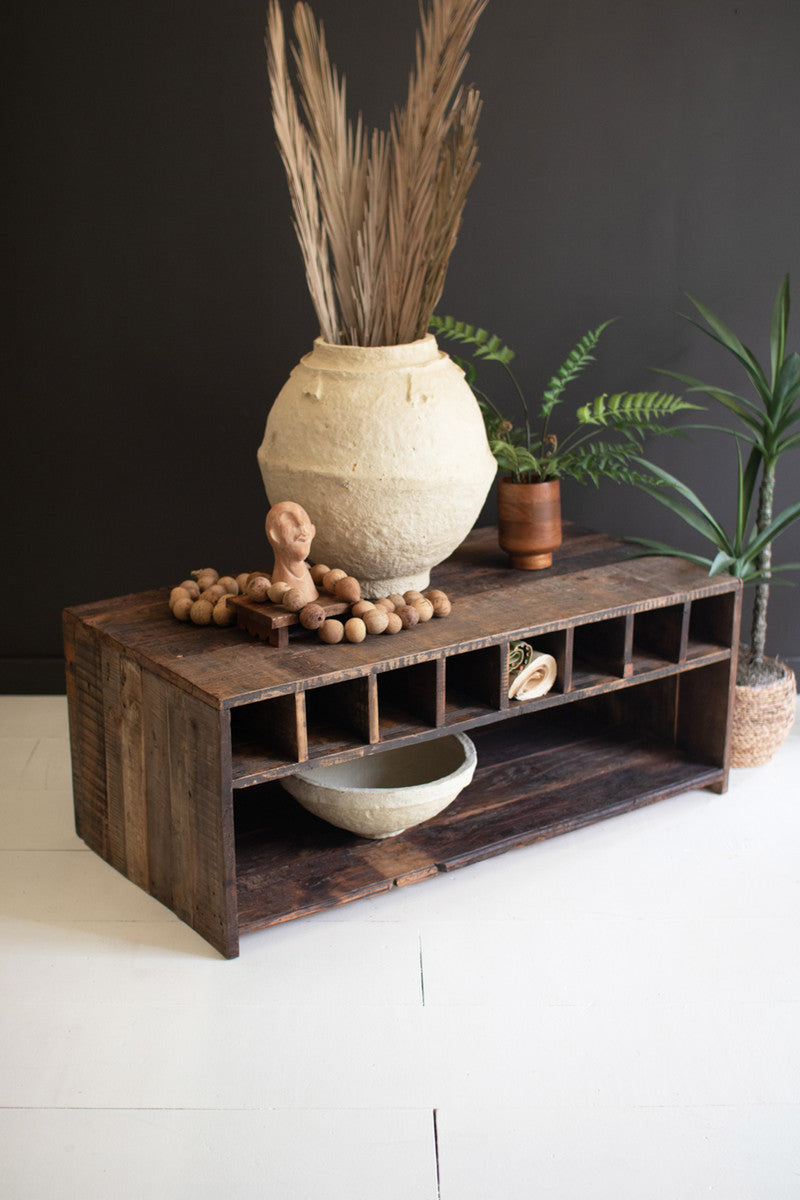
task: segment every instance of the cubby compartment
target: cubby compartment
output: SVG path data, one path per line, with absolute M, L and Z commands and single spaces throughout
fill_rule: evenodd
M 667 664 L 677 664 L 684 659 L 686 652 L 687 625 L 689 606 L 685 604 L 676 604 L 635 613 L 634 621 L 632 660 L 634 674 L 655 670 Z
M 625 678 L 632 674 L 632 616 L 620 616 L 578 625 L 574 628 L 574 639 L 572 673 L 572 691 L 601 685 L 617 679 Z
M 509 652 L 517 642 L 525 642 L 532 648 L 534 655 L 547 654 L 554 658 L 556 665 L 556 678 L 549 694 L 559 694 L 570 691 L 572 676 L 573 642 L 573 629 L 564 629 L 540 633 L 534 632 L 517 637 L 509 645 Z M 510 682 L 510 677 L 506 678 L 506 691 Z
M 730 647 L 732 641 L 736 610 L 736 593 L 727 592 L 719 595 L 698 598 L 691 601 L 687 654 L 689 658 L 696 658 L 719 649 Z
M 426 661 L 379 672 L 376 677 L 379 737 L 381 741 L 413 735 L 441 724 L 440 698 L 442 690 L 442 663 L 440 658 Z
M 232 754 L 233 787 L 243 786 L 276 769 L 294 763 L 304 761 L 307 756 L 307 746 L 302 695 L 291 693 L 231 708 L 230 715 L 230 730 Z
M 310 688 L 305 693 L 305 712 L 309 760 L 341 753 L 377 740 L 374 686 L 368 675 Z
M 449 725 L 496 712 L 507 707 L 508 645 L 504 643 L 449 655 L 445 661 L 445 720 Z

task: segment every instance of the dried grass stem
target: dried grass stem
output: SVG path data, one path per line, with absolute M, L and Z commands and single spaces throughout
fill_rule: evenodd
M 291 195 L 294 223 L 303 256 L 309 289 L 325 341 L 361 345 L 403 344 L 423 336 L 442 292 L 447 268 L 459 231 L 467 192 L 477 170 L 476 130 L 481 106 L 478 92 L 459 85 L 468 59 L 467 47 L 487 0 L 431 0 L 428 10 L 421 9 L 421 23 L 405 106 L 392 114 L 388 133 L 365 130 L 360 115 L 354 126 L 346 114 L 346 85 L 330 61 L 323 31 L 305 2 L 295 5 L 293 53 L 301 99 L 298 105 L 289 74 L 284 27 L 278 0 L 270 0 L 266 41 L 274 123 Z

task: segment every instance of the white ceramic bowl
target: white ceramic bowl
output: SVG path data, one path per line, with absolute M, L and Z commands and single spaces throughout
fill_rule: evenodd
M 387 750 L 338 764 L 308 770 L 282 779 L 283 786 L 310 812 L 331 824 L 367 838 L 378 839 L 393 836 L 436 815 L 449 805 L 472 779 L 477 760 L 474 744 L 465 734 L 452 734 L 428 741 Z

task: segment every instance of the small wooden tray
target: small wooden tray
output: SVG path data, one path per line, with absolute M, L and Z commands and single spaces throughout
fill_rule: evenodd
M 235 608 L 238 627 L 278 648 L 288 645 L 290 628 L 297 625 L 300 629 L 299 614 L 290 611 L 281 605 L 269 602 L 259 603 L 242 596 L 228 597 L 228 604 Z M 349 611 L 352 605 L 333 596 L 321 593 L 316 603 L 325 609 L 326 617 L 335 617 Z

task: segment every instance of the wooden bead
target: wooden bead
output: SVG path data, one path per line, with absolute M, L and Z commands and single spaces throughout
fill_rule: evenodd
M 177 619 L 184 622 L 190 620 L 190 612 L 192 607 L 195 602 L 190 596 L 187 595 L 177 599 L 172 606 L 172 613 Z
M 346 572 L 338 567 L 327 572 L 322 581 L 322 585 L 323 589 L 331 594 L 335 594 L 335 586 L 338 581 L 346 577 Z
M 213 604 L 215 604 L 225 593 L 224 587 L 217 583 L 203 590 L 201 594 L 201 598 Z
M 419 621 L 419 615 L 415 608 L 410 605 L 403 605 L 397 608 L 396 615 L 400 618 L 403 628 L 408 629 L 416 625 Z
M 239 590 L 239 594 L 245 593 L 247 584 L 251 573 L 245 572 L 237 575 L 236 578 L 236 582 Z
M 367 633 L 367 629 L 364 622 L 361 618 L 351 617 L 346 623 L 344 627 L 345 638 L 352 643 L 361 643 L 365 638 Z
M 310 567 L 310 573 L 313 581 L 317 586 L 321 585 L 325 575 L 330 571 L 329 565 L 321 564 L 317 564 Z
M 414 590 L 409 590 L 404 595 L 404 599 L 407 604 L 412 604 L 415 600 L 424 598 L 421 592 Z
M 336 644 L 342 641 L 344 634 L 344 626 L 342 622 L 328 617 L 319 628 L 319 636 L 322 641 L 328 644 Z
M 269 600 L 274 603 L 282 603 L 283 596 L 289 589 L 289 585 L 284 582 L 277 582 L 269 586 L 267 593 Z
M 352 616 L 357 617 L 364 617 L 365 613 L 375 609 L 376 606 L 370 601 L 364 600 L 359 600 L 352 606 Z
M 194 599 L 199 598 L 200 590 L 196 580 L 191 578 L 181 582 L 179 586 L 187 591 L 188 594 Z
M 362 618 L 368 633 L 372 635 L 377 635 L 386 631 L 390 615 L 385 610 L 375 607 L 364 613 Z
M 170 609 L 172 609 L 178 600 L 187 599 L 191 601 L 198 596 L 192 596 L 188 590 L 181 585 L 171 589 L 169 600 Z
M 237 580 L 231 576 L 225 576 L 219 578 L 216 586 L 223 588 L 223 595 L 237 595 L 239 592 L 239 586 Z
M 211 623 L 213 615 L 213 603 L 201 598 L 193 602 L 189 611 L 190 620 L 197 625 L 204 626 Z
M 312 602 L 304 606 L 300 611 L 299 617 L 301 625 L 305 628 L 310 630 L 319 629 L 326 618 L 326 610 L 318 604 Z
M 438 589 L 432 589 L 426 593 L 426 598 L 433 604 L 434 614 L 437 617 L 445 617 L 449 615 L 452 609 L 451 602 L 447 594 Z
M 300 588 L 288 588 L 283 594 L 280 603 L 291 612 L 299 613 L 307 602 L 304 594 Z
M 411 606 L 417 611 L 420 622 L 425 622 L 431 619 L 434 615 L 434 607 L 431 601 L 421 596 L 417 599 L 413 599 Z
M 266 603 L 269 596 L 270 586 L 269 577 L 257 575 L 250 578 L 246 586 L 246 594 L 248 598 L 258 603 Z
M 374 603 L 376 608 L 381 608 L 388 612 L 392 612 L 395 610 L 395 606 L 393 602 L 390 598 L 387 597 L 376 600 Z
M 351 576 L 344 576 L 335 583 L 334 588 L 335 594 L 339 599 L 351 604 L 358 602 L 361 598 L 361 589 L 358 580 Z
M 235 623 L 236 615 L 233 607 L 228 604 L 227 599 L 227 594 L 218 600 L 213 609 L 213 620 L 214 624 L 220 627 L 227 627 Z
M 206 568 L 191 572 L 192 577 L 195 579 L 201 592 L 215 583 L 219 577 L 219 573 L 213 568 Z
M 388 598 L 392 603 L 395 610 L 402 606 L 406 603 L 403 595 L 397 594 L 391 594 Z
M 403 628 L 403 623 L 401 618 L 396 611 L 393 611 L 387 614 L 387 624 L 385 633 L 390 634 L 395 634 L 400 632 Z

